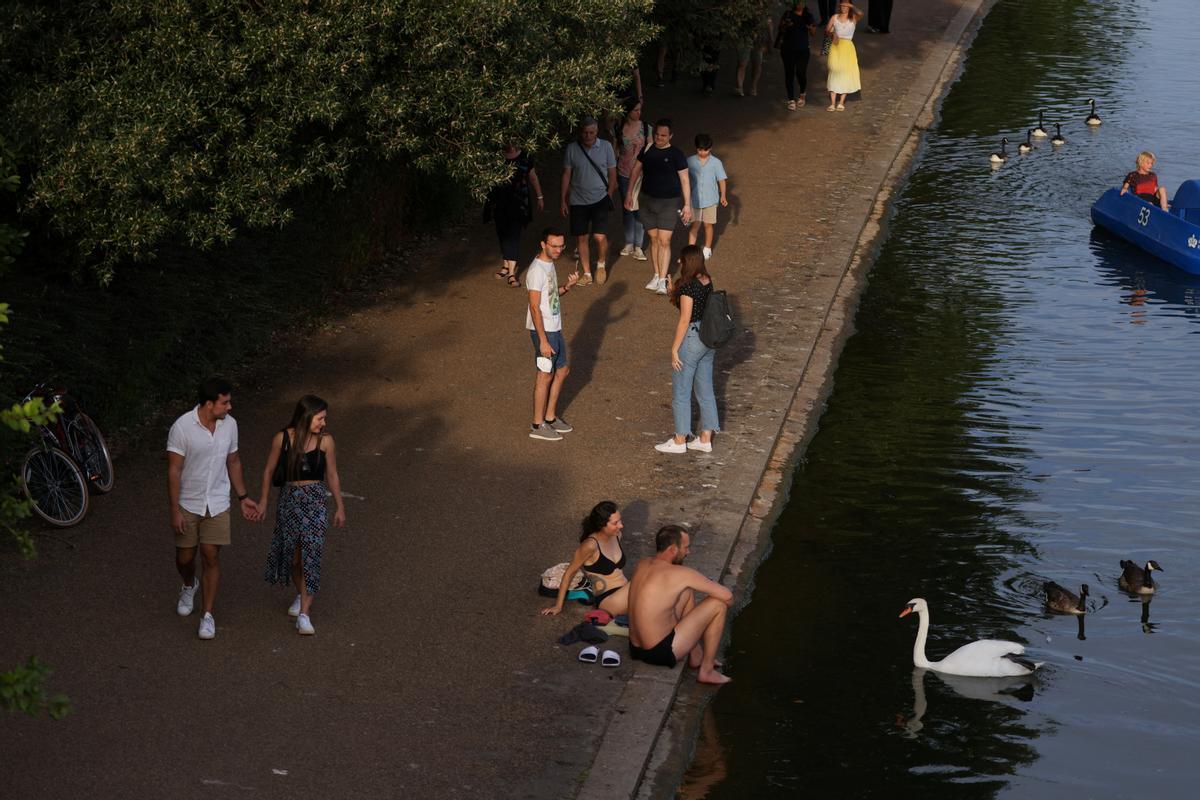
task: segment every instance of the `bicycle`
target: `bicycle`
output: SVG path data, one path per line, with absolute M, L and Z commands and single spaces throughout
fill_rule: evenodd
M 38 425 L 39 441 L 25 456 L 20 469 L 21 486 L 35 513 L 47 522 L 58 527 L 68 527 L 78 523 L 88 512 L 90 492 L 107 493 L 113 488 L 115 478 L 111 456 L 104 438 L 97 425 L 82 409 L 77 400 L 61 389 L 49 389 L 46 383 L 39 383 L 21 402 L 40 397 L 48 406 L 57 403 L 61 411 L 50 425 Z

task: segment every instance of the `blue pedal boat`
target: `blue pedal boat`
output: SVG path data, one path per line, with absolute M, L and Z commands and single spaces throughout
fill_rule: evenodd
M 1105 229 L 1157 257 L 1192 274 L 1200 274 L 1200 181 L 1188 180 L 1183 183 L 1176 193 L 1169 212 L 1136 196 L 1130 192 L 1123 195 L 1115 188 L 1106 190 L 1092 207 L 1091 214 L 1094 224 Z

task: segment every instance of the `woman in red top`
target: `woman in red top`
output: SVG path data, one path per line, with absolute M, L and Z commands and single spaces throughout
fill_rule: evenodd
M 1149 203 L 1156 203 L 1165 211 L 1169 210 L 1166 190 L 1158 185 L 1157 177 L 1155 173 L 1151 171 L 1156 161 L 1154 154 L 1148 151 L 1142 151 L 1136 158 L 1136 170 L 1127 174 L 1121 186 L 1120 193 L 1124 194 L 1128 191 L 1132 191 L 1135 195 Z

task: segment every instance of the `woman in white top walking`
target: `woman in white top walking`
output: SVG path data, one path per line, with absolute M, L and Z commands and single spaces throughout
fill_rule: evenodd
M 826 33 L 832 35 L 833 39 L 828 56 L 828 70 L 827 87 L 830 97 L 830 104 L 826 111 L 845 111 L 845 95 L 862 90 L 856 51 L 852 41 L 857 23 L 864 14 L 851 3 L 843 1 L 838 3 L 838 11 L 828 22 Z

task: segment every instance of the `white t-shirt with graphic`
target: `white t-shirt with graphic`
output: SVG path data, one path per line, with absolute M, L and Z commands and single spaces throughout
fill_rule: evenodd
M 559 295 L 556 272 L 553 263 L 534 258 L 526 273 L 525 286 L 528 291 L 541 291 L 540 307 L 544 332 L 562 331 Z M 526 329 L 535 330 L 531 311 L 527 306 L 526 317 Z

